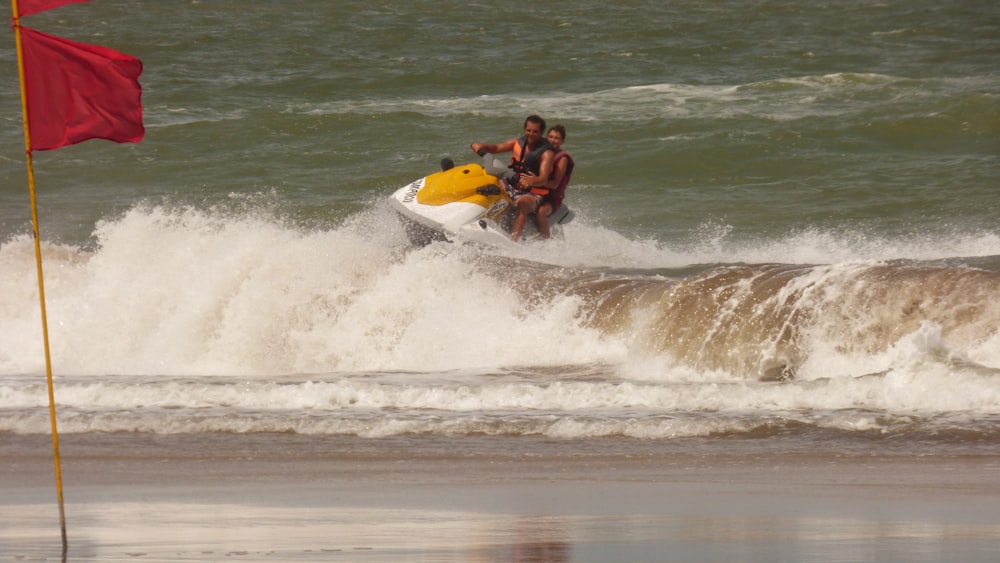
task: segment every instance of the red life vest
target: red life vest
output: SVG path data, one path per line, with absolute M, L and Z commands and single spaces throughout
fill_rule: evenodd
M 570 181 L 575 164 L 571 154 L 564 150 L 561 150 L 555 154 L 553 161 L 553 172 L 551 177 L 554 177 L 559 160 L 564 158 L 568 160 L 565 172 L 558 186 L 551 190 L 544 198 L 552 204 L 552 211 L 554 212 L 559 209 L 564 198 L 566 189 Z

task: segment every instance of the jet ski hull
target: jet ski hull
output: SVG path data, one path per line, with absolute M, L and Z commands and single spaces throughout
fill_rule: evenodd
M 419 179 L 396 190 L 390 198 L 390 202 L 401 218 L 413 244 L 424 245 L 437 240 L 475 242 L 494 245 L 511 244 L 510 234 L 514 217 L 516 213 L 503 185 L 503 178 L 513 178 L 513 173 L 487 153 L 482 164 L 472 163 L 461 166 L 453 166 Z M 553 236 L 561 236 L 560 225 L 572 221 L 573 213 L 564 205 L 549 217 Z M 522 238 L 529 239 L 539 234 L 534 220 L 528 220 Z

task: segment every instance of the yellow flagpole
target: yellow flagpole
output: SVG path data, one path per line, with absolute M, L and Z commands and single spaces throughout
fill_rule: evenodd
M 21 30 L 17 0 L 11 0 L 16 44 L 25 145 L 33 230 L 33 235 L 36 261 L 45 361 L 55 472 L 63 552 L 64 557 L 68 545 L 67 538 L 57 424 L 48 330 L 38 218 L 27 104 Z

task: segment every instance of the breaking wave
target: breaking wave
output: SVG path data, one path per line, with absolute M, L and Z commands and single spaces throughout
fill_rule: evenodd
M 705 265 L 715 257 L 713 248 L 670 250 L 659 244 L 606 236 L 601 229 L 578 227 L 583 247 L 565 241 L 525 246 L 521 256 L 495 256 L 476 248 L 445 244 L 412 250 L 388 210 L 369 211 L 332 230 L 302 229 L 268 217 L 142 205 L 96 227 L 94 248 L 45 244 L 46 286 L 55 365 L 67 374 L 202 375 L 318 373 L 366 370 L 443 370 L 475 367 L 595 364 L 619 365 L 650 357 L 695 371 L 721 371 L 745 379 L 813 378 L 883 372 L 892 360 L 891 351 L 920 333 L 928 352 L 997 368 L 1000 332 L 1000 272 L 968 262 L 995 267 L 990 258 L 936 261 L 859 259 L 819 265 L 779 263 Z M 3 324 L 0 372 L 10 374 L 42 371 L 33 248 L 28 237 L 14 237 L 0 247 Z M 631 259 L 633 268 L 591 265 L 617 252 Z M 523 259 L 532 252 L 555 265 Z M 767 242 L 775 254 L 794 254 Z

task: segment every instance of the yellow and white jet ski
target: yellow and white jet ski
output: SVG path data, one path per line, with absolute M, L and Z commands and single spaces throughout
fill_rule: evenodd
M 441 161 L 442 170 L 419 179 L 395 191 L 389 201 L 401 218 L 413 244 L 424 245 L 436 240 L 456 242 L 474 242 L 498 246 L 511 245 L 510 232 L 516 212 L 504 183 L 517 184 L 516 173 L 490 154 L 482 154 L 482 162 L 456 166 L 448 158 Z M 561 226 L 573 220 L 573 213 L 564 204 L 550 216 L 552 237 L 562 236 Z M 523 240 L 529 240 L 538 234 L 537 224 L 533 218 L 528 221 L 522 234 Z

